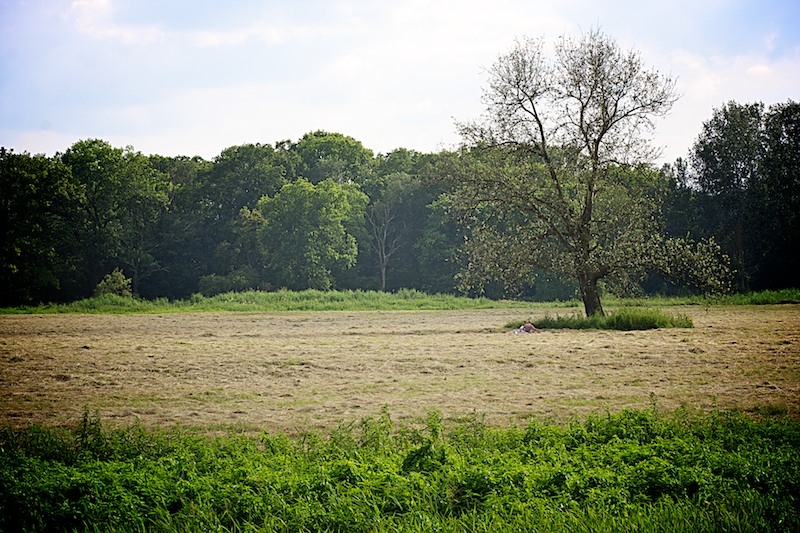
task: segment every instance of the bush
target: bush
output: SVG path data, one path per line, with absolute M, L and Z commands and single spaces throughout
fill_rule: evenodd
M 690 328 L 694 326 L 689 316 L 684 315 L 673 316 L 656 309 L 642 308 L 624 308 L 605 317 L 606 329 L 621 330 L 625 331 L 634 330 L 641 330 L 665 328 Z
M 244 268 L 232 272 L 226 275 L 211 274 L 200 277 L 199 282 L 199 292 L 206 297 L 210 297 L 231 292 L 243 292 L 252 290 L 258 287 L 258 274 L 254 269 Z
M 123 272 L 119 268 L 115 268 L 111 273 L 105 275 L 101 281 L 96 287 L 94 291 L 94 296 L 98 297 L 110 294 L 125 297 L 132 297 L 132 291 L 131 289 L 132 283 L 131 279 L 124 276 Z

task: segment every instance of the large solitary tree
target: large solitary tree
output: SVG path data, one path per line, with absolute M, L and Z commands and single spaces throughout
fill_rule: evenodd
M 652 182 L 654 174 L 645 164 L 655 153 L 649 142 L 655 119 L 667 113 L 677 99 L 674 80 L 646 67 L 637 51 L 623 51 L 614 41 L 596 29 L 576 38 L 561 37 L 551 58 L 540 40 L 523 40 L 491 66 L 483 99 L 487 109 L 480 120 L 459 125 L 467 147 L 453 172 L 456 186 L 452 199 L 454 209 L 469 220 L 473 236 L 466 242 L 467 266 L 462 275 L 466 286 L 481 285 L 489 275 L 508 283 L 531 277 L 540 268 L 577 281 L 587 315 L 603 314 L 598 281 L 623 277 L 667 262 L 666 250 L 675 251 L 676 241 L 665 247 Z M 681 256 L 691 257 L 696 247 Z

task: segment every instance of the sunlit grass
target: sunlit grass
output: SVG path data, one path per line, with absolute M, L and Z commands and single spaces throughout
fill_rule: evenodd
M 344 424 L 327 434 L 306 434 L 291 438 L 282 434 L 204 436 L 184 429 L 148 430 L 138 426 L 106 430 L 97 417 L 84 416 L 83 422 L 73 429 L 35 427 L 0 431 L 0 530 L 9 531 L 428 531 L 528 531 L 533 523 L 538 531 L 797 531 L 800 526 L 797 495 L 800 490 L 800 422 L 782 417 L 754 419 L 732 412 L 697 413 L 685 409 L 665 414 L 652 410 L 620 412 L 559 425 L 532 420 L 524 427 L 500 428 L 487 426 L 478 414 L 447 425 L 436 410 L 414 425 L 397 427 L 385 408 L 380 415 Z

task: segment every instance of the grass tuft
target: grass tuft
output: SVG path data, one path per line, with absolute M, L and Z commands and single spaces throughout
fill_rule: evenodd
M 537 321 L 535 325 L 541 329 L 597 329 L 626 331 L 668 328 L 693 328 L 693 323 L 691 318 L 685 315 L 671 315 L 657 309 L 647 308 L 624 307 L 606 316 L 600 316 L 596 315 L 588 317 L 575 314 L 567 316 L 558 316 L 553 317 L 548 315 Z M 511 322 L 505 327 L 517 329 L 523 322 Z

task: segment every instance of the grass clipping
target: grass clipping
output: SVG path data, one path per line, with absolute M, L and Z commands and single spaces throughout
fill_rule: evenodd
M 576 315 L 562 316 L 557 315 L 553 317 L 547 315 L 536 322 L 536 326 L 541 329 L 594 329 L 626 331 L 659 329 L 664 328 L 693 328 L 692 319 L 686 315 L 670 315 L 658 309 L 648 308 L 632 308 L 622 308 L 606 316 L 595 315 L 588 317 Z M 523 322 L 507 324 L 512 328 L 518 328 Z

